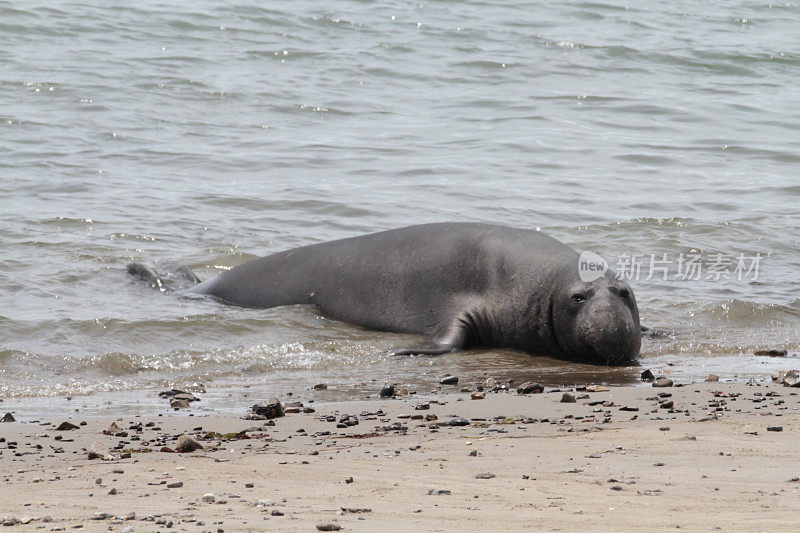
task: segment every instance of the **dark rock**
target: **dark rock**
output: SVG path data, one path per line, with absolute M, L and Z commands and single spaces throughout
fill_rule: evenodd
M 258 415 L 266 417 L 267 419 L 271 419 L 285 416 L 283 407 L 280 401 L 276 399 L 272 399 L 269 403 L 260 403 L 253 405 L 252 412 Z
M 785 357 L 788 355 L 788 351 L 785 349 L 776 349 L 765 349 L 757 350 L 753 353 L 758 356 L 781 357 Z
M 471 395 L 471 399 L 476 400 L 484 399 L 485 397 L 485 393 L 483 392 L 473 392 Z
M 352 477 L 348 477 L 344 479 L 346 484 L 350 484 L 354 482 L 353 478 Z
M 466 426 L 470 425 L 470 421 L 462 417 L 455 417 L 448 421 L 448 425 L 453 426 Z
M 655 377 L 651 370 L 647 369 L 640 374 L 640 377 L 641 381 L 650 382 L 654 381 Z
M 328 385 L 324 383 L 320 383 L 313 386 L 313 389 L 318 390 L 327 390 L 328 386 Z
M 341 530 L 341 526 L 337 524 L 331 523 L 328 523 L 324 524 L 318 524 L 316 525 L 316 529 L 320 531 L 339 531 Z
M 771 427 L 767 427 L 767 431 L 775 432 L 779 432 L 783 431 L 783 427 L 781 426 L 769 426 Z
M 417 410 L 429 410 L 430 408 L 430 403 L 426 402 L 427 403 L 423 403 L 415 405 L 414 409 Z
M 0 422 L 7 423 L 13 422 L 16 420 L 10 412 L 7 412 L 0 420 Z
M 55 428 L 57 431 L 61 431 L 74 430 L 79 428 L 80 427 L 76 425 L 66 421 L 62 422 L 59 426 Z
M 544 387 L 538 383 L 532 382 L 527 382 L 518 387 L 517 390 L 518 394 L 532 394 L 530 393 L 536 394 L 544 392 Z
M 478 455 L 478 451 L 475 449 L 474 449 L 470 451 L 468 455 L 474 457 L 476 457 Z
M 561 403 L 576 403 L 576 399 L 572 394 L 564 392 L 562 396 L 560 402 Z
M 672 400 L 668 400 L 663 402 L 659 405 L 660 408 L 665 409 L 670 409 L 674 407 L 674 401 Z
M 718 382 L 720 378 L 719 377 L 718 375 L 714 374 L 710 374 L 705 378 L 705 382 Z
M 446 375 L 439 380 L 439 384 L 446 385 L 454 385 L 458 383 L 459 379 L 457 376 L 447 375 Z
M 624 406 L 619 408 L 620 411 L 625 411 L 634 412 L 639 411 L 639 408 L 637 407 Z
M 486 472 L 484 473 L 479 473 L 475 475 L 475 479 L 491 479 L 495 477 L 496 477 L 496 475 L 492 473 Z
M 389 385 L 387 384 L 382 387 L 379 393 L 379 396 L 383 398 L 392 397 L 394 396 L 395 392 L 395 385 Z

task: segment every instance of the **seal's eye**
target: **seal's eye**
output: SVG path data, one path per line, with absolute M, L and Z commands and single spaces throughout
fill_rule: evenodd
M 619 290 L 618 294 L 620 298 L 628 298 L 630 295 L 630 293 L 628 289 L 624 289 L 624 288 Z
M 580 303 L 586 300 L 585 294 L 577 293 L 571 296 L 571 300 L 576 303 Z

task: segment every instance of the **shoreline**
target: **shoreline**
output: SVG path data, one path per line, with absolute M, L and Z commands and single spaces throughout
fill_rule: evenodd
M 317 525 L 336 524 L 346 531 L 362 531 L 384 525 L 405 531 L 446 531 L 465 526 L 475 530 L 573 530 L 585 527 L 606 530 L 698 529 L 791 528 L 790 515 L 799 508 L 800 468 L 796 463 L 796 440 L 800 430 L 800 397 L 795 389 L 772 383 L 692 383 L 674 387 L 612 387 L 596 392 L 546 388 L 544 394 L 486 393 L 485 399 L 471 400 L 470 392 L 312 404 L 315 413 L 289 413 L 273 420 L 246 420 L 199 410 L 119 416 L 83 416 L 29 419 L 0 424 L 0 517 L 15 529 L 153 531 L 255 531 L 259 530 L 314 531 Z M 195 437 L 205 448 L 189 453 L 166 453 L 183 433 Z M 110 460 L 86 458 L 92 446 L 115 457 Z M 345 414 L 354 415 L 359 424 L 341 428 Z M 54 428 L 67 420 L 78 428 L 60 431 Z M 103 435 L 113 421 L 120 428 L 116 435 Z M 560 402 L 565 392 L 575 398 L 575 403 Z M 458 416 L 469 425 L 449 425 Z M 429 409 L 414 409 L 427 402 Z

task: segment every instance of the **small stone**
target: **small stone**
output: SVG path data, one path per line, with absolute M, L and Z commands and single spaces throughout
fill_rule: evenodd
M 659 405 L 659 408 L 664 409 L 670 409 L 674 407 L 674 401 L 672 400 L 668 400 L 663 402 Z
M 74 430 L 79 428 L 80 427 L 67 421 L 64 422 L 62 422 L 59 426 L 55 428 L 57 431 L 61 431 Z
M 495 477 L 496 477 L 496 475 L 492 473 L 486 472 L 482 473 L 479 473 L 475 475 L 475 479 L 491 479 Z
M 117 489 L 116 488 L 112 488 L 108 493 L 110 495 L 117 495 L 118 493 Z
M 313 389 L 318 390 L 326 390 L 328 389 L 328 385 L 324 383 L 320 383 L 313 386 Z
M 175 488 L 179 488 L 183 487 L 183 482 L 173 482 L 167 484 L 167 488 L 171 488 L 169 489 Z
M 270 512 L 271 516 L 284 516 L 284 513 L 279 510 L 274 510 Z
M 471 399 L 474 400 L 480 400 L 485 398 L 485 393 L 483 392 L 473 392 L 471 395 Z
M 439 384 L 446 385 L 454 385 L 458 383 L 459 379 L 457 376 L 453 376 L 448 374 L 443 377 L 439 380 Z
M 639 411 L 639 408 L 637 407 L 624 406 L 619 408 L 620 411 L 633 412 Z
M 618 491 L 622 491 L 623 489 L 623 487 L 619 485 L 614 485 L 610 487 L 611 490 Z
M 268 419 L 271 419 L 285 416 L 283 407 L 281 403 L 278 399 L 273 399 L 266 403 L 260 403 L 253 405 L 252 412 L 258 415 L 264 416 Z
M 476 457 L 478 455 L 478 451 L 475 449 L 474 449 L 470 451 L 468 455 L 474 457 Z
M 353 477 L 349 477 L 345 478 L 345 484 L 350 484 L 354 482 Z
M 705 378 L 705 382 L 718 382 L 719 380 L 720 379 L 718 375 L 714 374 L 710 374 Z
M 106 460 L 106 461 L 115 459 L 115 456 L 108 452 L 106 448 L 102 443 L 94 441 L 87 453 L 87 458 L 91 460 L 96 459 Z
M 561 403 L 576 403 L 576 399 L 572 394 L 564 392 L 562 396 L 560 402 Z
M 105 512 L 97 512 L 93 514 L 92 520 L 106 520 L 114 516 L 110 514 Z
M 758 356 L 781 357 L 785 357 L 788 355 L 788 351 L 785 349 L 777 349 L 773 348 L 771 349 L 765 349 L 757 350 L 753 353 Z
M 320 531 L 339 531 L 341 530 L 341 526 L 337 524 L 331 523 L 327 523 L 323 524 L 318 524 L 316 525 L 316 529 Z
M 783 427 L 781 426 L 772 426 L 765 428 L 768 430 L 766 431 L 777 432 L 781 432 L 783 431 Z
M 10 412 L 7 412 L 0 420 L 0 422 L 7 423 L 13 422 L 16 420 Z
M 448 421 L 448 425 L 453 426 L 466 426 L 470 425 L 470 421 L 462 417 L 455 417 Z
M 245 483 L 245 487 L 248 488 L 254 488 L 254 483 L 250 483 L 249 481 L 249 483 Z
M 175 409 L 181 409 L 190 407 L 190 405 L 189 401 L 185 399 L 180 399 L 174 398 L 170 400 L 170 407 L 174 408 Z
M 207 493 L 202 496 L 202 501 L 206 503 L 213 503 L 215 500 L 215 495 L 212 493 Z
M 655 380 L 655 377 L 651 370 L 647 369 L 640 374 L 640 377 L 641 381 L 647 382 L 651 382 Z
M 663 377 L 659 377 L 653 382 L 652 386 L 655 387 L 672 387 L 674 382 L 670 379 L 662 376 Z
M 180 436 L 175 446 L 175 451 L 179 453 L 187 453 L 195 451 L 204 447 L 195 439 L 188 435 L 185 434 Z
M 380 390 L 379 395 L 380 397 L 385 398 L 393 397 L 395 393 L 395 385 L 391 385 L 385 384 Z
M 104 482 L 103 481 L 102 478 L 98 478 L 95 480 L 95 484 L 100 485 Z
M 532 382 L 525 382 L 521 386 L 517 388 L 517 393 L 520 394 L 532 394 L 530 393 L 536 394 L 544 392 L 544 387 L 538 383 Z

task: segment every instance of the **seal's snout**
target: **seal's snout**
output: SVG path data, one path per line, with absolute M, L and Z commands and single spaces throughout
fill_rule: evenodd
M 587 310 L 589 315 L 584 332 L 584 340 L 595 354 L 596 358 L 608 364 L 622 364 L 634 361 L 638 355 L 641 344 L 641 333 L 640 328 L 634 315 L 628 307 L 612 299 L 600 299 Z

